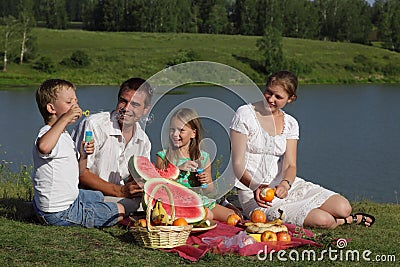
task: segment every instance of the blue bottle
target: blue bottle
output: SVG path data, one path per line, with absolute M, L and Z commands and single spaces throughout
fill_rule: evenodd
M 86 143 L 91 141 L 92 139 L 93 134 L 92 131 L 86 131 L 85 134 L 85 141 Z

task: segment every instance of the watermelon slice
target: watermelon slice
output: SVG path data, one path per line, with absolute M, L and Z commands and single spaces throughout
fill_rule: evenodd
M 128 162 L 128 167 L 129 171 L 133 178 L 138 178 L 140 177 L 146 180 L 153 178 L 160 178 L 175 179 L 178 177 L 180 172 L 179 168 L 169 162 L 167 168 L 162 170 L 156 168 L 152 162 L 147 158 L 143 156 L 132 156 Z
M 145 205 L 149 205 L 150 195 L 153 190 L 157 185 L 162 184 L 166 186 L 171 192 L 173 197 L 175 210 L 175 218 L 185 218 L 188 223 L 194 223 L 198 222 L 202 220 L 206 217 L 207 213 L 203 205 L 202 198 L 195 192 L 190 189 L 185 187 L 178 183 L 167 179 L 161 178 L 152 178 L 154 179 L 147 180 L 144 185 L 144 201 Z M 151 205 L 152 207 L 157 199 L 161 199 L 162 205 L 166 211 L 168 215 L 171 215 L 171 209 L 169 197 L 165 189 L 161 188 L 155 192 Z

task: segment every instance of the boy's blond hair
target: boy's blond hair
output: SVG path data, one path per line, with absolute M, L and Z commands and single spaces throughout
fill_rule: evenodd
M 39 87 L 36 92 L 36 102 L 38 106 L 40 112 L 43 118 L 45 123 L 49 123 L 51 116 L 47 109 L 47 104 L 51 103 L 54 104 L 57 98 L 58 93 L 61 89 L 66 88 L 71 88 L 74 90 L 76 90 L 75 86 L 70 82 L 65 80 L 59 79 L 50 79 L 43 82 Z

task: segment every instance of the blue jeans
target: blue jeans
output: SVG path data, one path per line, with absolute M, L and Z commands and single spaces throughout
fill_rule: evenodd
M 86 190 L 80 189 L 77 199 L 73 202 L 69 208 L 63 211 L 50 213 L 41 211 L 36 208 L 36 205 L 34 205 L 36 213 L 45 224 L 59 226 L 83 226 L 87 228 L 99 227 L 106 227 L 115 225 L 117 223 L 119 214 L 117 204 L 112 202 L 104 202 L 104 196 L 101 192 L 97 191 Z

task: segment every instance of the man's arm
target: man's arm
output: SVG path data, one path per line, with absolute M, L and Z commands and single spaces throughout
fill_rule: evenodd
M 79 178 L 79 182 L 81 186 L 88 189 L 100 191 L 106 196 L 110 196 L 127 198 L 131 198 L 138 195 L 138 193 L 142 193 L 144 189 L 134 181 L 127 183 L 123 186 L 111 183 L 104 180 L 90 171 L 87 167 L 81 174 Z

